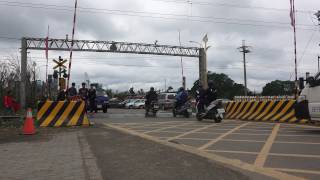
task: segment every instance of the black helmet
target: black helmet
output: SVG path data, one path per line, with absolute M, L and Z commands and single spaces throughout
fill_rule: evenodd
M 210 88 L 214 88 L 214 82 L 213 81 L 209 81 L 208 84 L 209 89 Z
M 75 83 L 73 81 L 72 86 L 75 86 Z
M 154 87 L 150 87 L 150 91 L 154 91 Z

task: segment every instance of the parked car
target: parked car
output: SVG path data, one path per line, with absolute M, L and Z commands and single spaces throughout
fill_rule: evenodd
M 116 98 L 113 98 L 109 100 L 109 106 L 107 107 L 112 108 L 124 108 L 125 104 L 124 101 L 121 100 Z
M 96 100 L 96 107 L 97 111 L 96 112 L 99 110 L 102 110 L 105 114 L 107 111 L 109 100 L 109 98 L 105 96 L 97 96 L 95 100 Z
M 176 94 L 174 93 L 163 93 L 159 94 L 158 98 L 158 102 L 160 109 L 164 110 L 166 109 L 170 109 L 174 107 L 175 99 Z
M 145 100 L 144 99 L 140 99 L 136 101 L 135 100 L 134 107 L 134 108 L 141 109 L 145 108 Z
M 134 104 L 137 100 L 138 102 L 138 99 L 128 99 L 126 105 L 125 103 L 125 108 L 132 109 L 134 108 Z

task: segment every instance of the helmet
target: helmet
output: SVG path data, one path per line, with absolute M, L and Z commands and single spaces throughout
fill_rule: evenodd
M 154 87 L 150 87 L 150 91 L 154 91 Z
M 213 81 L 209 81 L 208 84 L 209 89 L 210 88 L 214 88 L 214 84 Z
M 75 86 L 75 83 L 73 81 L 72 86 Z
M 180 87 L 178 90 L 179 92 L 184 91 L 184 87 Z

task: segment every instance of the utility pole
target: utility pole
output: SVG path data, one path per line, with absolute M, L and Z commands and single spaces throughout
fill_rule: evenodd
M 247 95 L 247 82 L 246 67 L 246 53 L 250 53 L 251 51 L 249 50 L 249 46 L 246 46 L 245 44 L 245 40 L 242 41 L 242 46 L 238 48 L 240 52 L 244 53 L 243 54 L 243 58 L 244 70 L 244 78 L 245 89 L 244 91 L 246 97 Z

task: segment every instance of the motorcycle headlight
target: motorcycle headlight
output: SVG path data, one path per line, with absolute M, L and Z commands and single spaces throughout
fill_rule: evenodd
M 297 99 L 298 104 L 299 103 L 305 101 L 306 101 L 306 96 L 304 95 L 300 95 Z

